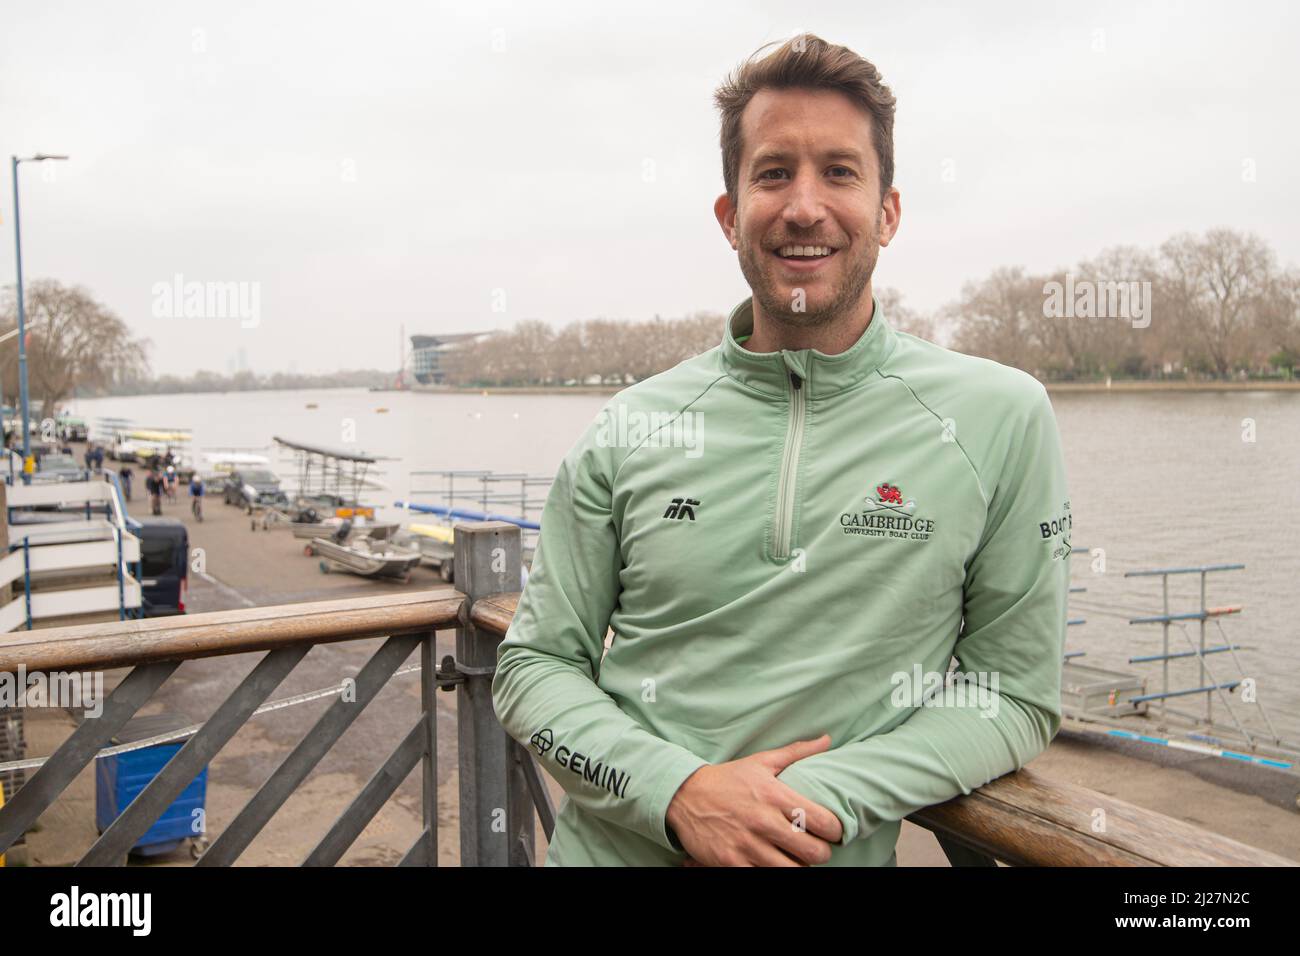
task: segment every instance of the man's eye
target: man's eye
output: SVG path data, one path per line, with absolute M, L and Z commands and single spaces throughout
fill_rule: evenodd
M 848 167 L 840 166 L 833 166 L 829 170 L 833 175 L 837 173 L 842 174 L 833 178 L 847 178 L 855 175 L 854 171 Z
M 777 168 L 773 169 L 767 170 L 760 174 L 760 179 L 772 179 L 780 176 L 784 176 L 788 175 L 788 171 L 781 168 Z

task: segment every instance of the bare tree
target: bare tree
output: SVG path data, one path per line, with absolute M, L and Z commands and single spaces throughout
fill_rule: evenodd
M 708 311 L 698 311 L 675 323 L 674 341 L 680 349 L 678 361 L 702 353 L 720 344 L 723 336 L 726 317 L 719 313 Z
M 1177 316 L 1189 343 L 1210 371 L 1222 378 L 1251 364 L 1251 353 L 1260 346 L 1257 335 L 1276 296 L 1277 272 L 1273 253 L 1259 237 L 1222 228 L 1208 231 L 1203 238 L 1181 233 L 1161 245 L 1162 297 Z
M 1046 351 L 1044 360 L 1048 377 L 1070 379 L 1121 375 L 1131 377 L 1145 376 L 1153 368 L 1158 368 L 1173 325 L 1172 316 L 1148 302 L 1147 307 L 1155 313 L 1141 317 L 1148 320 L 1143 326 L 1134 315 L 1114 315 L 1099 305 L 1088 314 L 1045 316 L 1036 340 Z M 1093 289 L 1118 286 L 1140 290 L 1160 285 L 1155 259 L 1147 252 L 1133 246 L 1116 246 L 1080 263 L 1071 272 L 1076 283 L 1090 283 Z M 1067 288 L 1066 273 L 1058 273 L 1050 279 Z
M 48 278 L 25 284 L 25 311 L 30 340 L 27 348 L 29 388 L 33 397 L 40 402 L 46 416 L 54 416 L 60 403 L 73 395 L 75 389 L 99 389 L 120 381 L 147 376 L 147 340 L 133 338 L 126 324 L 81 286 L 70 287 Z M 1 361 L 5 389 L 18 393 L 17 346 L 9 342 Z M 0 319 L 6 331 L 17 326 L 15 288 L 7 287 Z
M 899 331 L 933 342 L 938 342 L 938 327 L 934 317 L 924 315 L 903 304 L 901 291 L 890 287 L 883 287 L 873 291 L 889 325 Z
M 559 384 L 565 384 L 572 381 L 580 383 L 585 373 L 581 326 L 577 323 L 569 323 L 553 338 L 552 347 L 554 351 L 553 362 Z
M 1260 368 L 1267 372 L 1281 371 L 1289 377 L 1293 377 L 1300 366 L 1300 270 L 1291 268 L 1274 276 L 1267 296 L 1262 300 L 1258 322 L 1261 347 L 1259 354 Z
M 957 324 L 954 341 L 956 350 L 988 358 L 1035 373 L 1039 372 L 1045 356 L 1040 342 L 1043 322 L 1044 280 L 1026 275 L 1022 267 L 1002 267 L 982 281 L 968 283 L 963 287 L 961 299 L 951 310 Z

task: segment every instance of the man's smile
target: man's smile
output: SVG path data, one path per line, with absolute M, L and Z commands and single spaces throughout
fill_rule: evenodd
M 769 251 L 788 271 L 804 275 L 819 271 L 838 253 L 839 249 L 826 245 L 808 245 L 788 244 Z

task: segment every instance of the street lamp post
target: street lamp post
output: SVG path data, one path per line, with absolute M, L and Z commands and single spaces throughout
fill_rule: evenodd
M 19 330 L 16 328 L 0 335 L 0 343 L 6 342 L 19 334 Z M 2 418 L 6 407 L 3 400 L 3 387 L 2 380 L 0 380 L 0 418 Z M 28 331 L 35 323 L 40 321 L 39 316 L 36 321 L 27 323 Z M 5 453 L 10 451 L 6 444 Z
M 22 162 L 39 162 L 49 160 L 68 160 L 66 155 L 37 154 L 31 157 L 11 156 L 12 170 L 16 260 L 17 271 L 16 285 L 18 323 L 19 369 L 19 380 L 23 458 L 24 462 L 24 480 L 28 480 L 27 470 L 30 458 L 29 412 L 26 348 L 26 330 L 22 268 L 18 176 L 18 165 Z

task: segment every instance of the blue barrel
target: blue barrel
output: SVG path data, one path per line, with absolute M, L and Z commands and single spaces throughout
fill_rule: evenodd
M 139 793 L 143 791 L 186 742 L 182 739 L 96 759 L 96 825 L 100 833 L 104 832 Z M 167 853 L 180 847 L 186 839 L 202 836 L 207 774 L 205 766 L 152 826 L 140 838 L 130 852 L 146 856 Z M 113 745 L 132 743 L 187 727 L 191 721 L 179 714 L 160 714 L 134 717 L 112 740 Z

